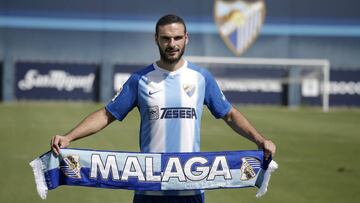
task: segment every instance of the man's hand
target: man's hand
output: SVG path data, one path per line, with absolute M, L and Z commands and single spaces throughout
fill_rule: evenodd
M 58 156 L 60 152 L 60 148 L 65 148 L 70 145 L 70 141 L 67 137 L 59 135 L 55 135 L 55 137 L 54 135 L 51 141 L 51 148 L 54 153 Z
M 264 155 L 266 160 L 268 160 L 270 157 L 271 156 L 269 155 L 274 156 L 276 152 L 276 145 L 270 140 L 266 140 L 258 147 L 264 150 Z

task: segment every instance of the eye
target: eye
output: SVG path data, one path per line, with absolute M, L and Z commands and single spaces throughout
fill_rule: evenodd
M 166 41 L 166 42 L 171 40 L 171 38 L 166 36 L 162 36 L 161 39 L 162 41 Z
M 176 36 L 174 39 L 177 41 L 181 40 L 185 37 L 183 36 Z

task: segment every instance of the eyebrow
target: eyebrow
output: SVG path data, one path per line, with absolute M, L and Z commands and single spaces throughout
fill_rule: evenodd
M 159 35 L 159 37 L 164 38 L 177 38 L 181 37 L 181 38 L 186 36 L 184 35 L 177 35 L 173 36 L 165 35 Z

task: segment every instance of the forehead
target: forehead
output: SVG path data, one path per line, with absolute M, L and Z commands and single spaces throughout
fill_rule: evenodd
M 158 34 L 159 36 L 168 35 L 181 35 L 185 34 L 185 29 L 183 24 L 179 23 L 173 23 L 169 24 L 161 26 L 158 27 Z

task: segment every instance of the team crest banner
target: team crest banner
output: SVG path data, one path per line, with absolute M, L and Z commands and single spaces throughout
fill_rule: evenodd
M 33 170 L 38 193 L 42 199 L 46 198 L 48 190 L 54 189 L 61 185 L 82 186 L 102 188 L 154 191 L 167 190 L 184 190 L 207 189 L 230 188 L 257 187 L 260 188 L 256 196 L 259 197 L 266 193 L 271 172 L 277 168 L 277 164 L 271 160 L 264 160 L 263 151 L 258 150 L 250 151 L 201 152 L 191 153 L 142 153 L 94 150 L 82 149 L 72 149 L 68 148 L 60 150 L 60 155 L 56 156 L 50 151 L 33 160 L 30 164 Z
M 214 11 L 214 15 L 216 24 L 220 34 L 223 40 L 228 47 L 234 54 L 238 56 L 241 54 L 254 42 L 258 35 L 263 24 L 265 16 L 265 4 L 263 0 L 215 0 Z

